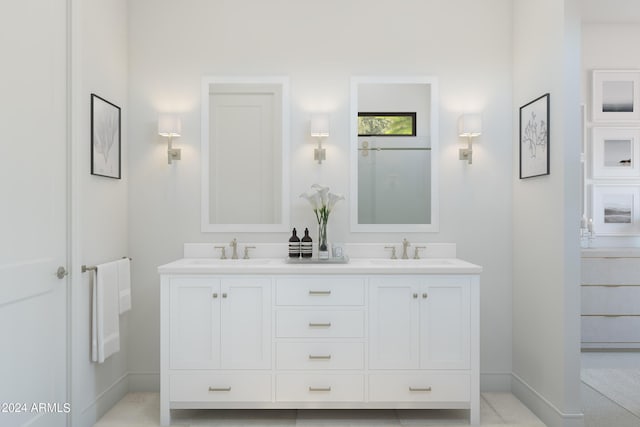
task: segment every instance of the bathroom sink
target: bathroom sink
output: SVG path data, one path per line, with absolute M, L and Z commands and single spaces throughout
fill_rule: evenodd
M 185 259 L 184 261 L 185 265 L 210 266 L 226 266 L 259 265 L 263 265 L 268 264 L 273 260 L 269 259 L 262 259 L 258 258 L 254 259 L 230 259 L 208 258 L 197 258 L 193 259 Z
M 406 267 L 411 266 L 431 266 L 435 267 L 444 266 L 451 266 L 456 264 L 455 260 L 450 259 L 434 258 L 426 258 L 422 259 L 369 259 L 370 263 L 374 265 Z

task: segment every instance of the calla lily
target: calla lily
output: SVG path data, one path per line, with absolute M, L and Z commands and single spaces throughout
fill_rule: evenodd
M 304 198 L 308 200 L 312 207 L 314 211 L 317 211 L 321 206 L 321 198 L 319 193 L 315 191 L 310 191 L 300 195 L 301 198 Z
M 342 195 L 330 193 L 328 195 L 328 202 L 327 206 L 329 211 L 330 212 L 338 201 L 343 200 L 344 200 L 344 196 Z

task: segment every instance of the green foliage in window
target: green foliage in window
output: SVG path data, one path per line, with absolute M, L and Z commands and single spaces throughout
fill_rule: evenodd
M 380 115 L 372 115 L 368 113 L 358 115 L 358 134 L 362 136 L 415 136 L 415 113 Z

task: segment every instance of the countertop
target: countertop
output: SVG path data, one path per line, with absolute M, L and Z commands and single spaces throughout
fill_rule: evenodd
M 223 260 L 215 258 L 183 258 L 158 267 L 158 273 L 163 274 L 295 274 L 368 274 L 478 274 L 482 272 L 482 267 L 456 258 L 431 258 L 400 260 L 396 260 L 376 258 L 352 258 L 347 264 L 288 264 L 285 259 L 273 258 L 256 258 L 247 260 L 239 259 L 234 260 L 228 259 Z

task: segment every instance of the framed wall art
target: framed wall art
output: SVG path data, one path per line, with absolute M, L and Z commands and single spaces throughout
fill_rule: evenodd
M 529 178 L 550 174 L 549 130 L 550 104 L 550 96 L 548 93 L 520 107 L 520 131 L 519 135 L 520 157 L 520 179 Z
M 629 235 L 640 235 L 640 185 L 620 185 L 594 184 L 592 194 L 592 210 L 593 214 L 594 230 L 597 235 L 608 235 L 612 236 Z
M 116 105 L 95 94 L 91 94 L 91 174 L 110 178 L 121 179 L 121 109 Z
M 610 70 L 594 70 L 592 77 L 593 88 L 592 89 L 592 115 L 593 121 L 636 121 L 640 120 L 640 70 L 624 70 L 620 71 Z
M 640 128 L 627 128 L 599 127 L 592 130 L 592 173 L 594 179 L 607 178 L 640 178 Z

